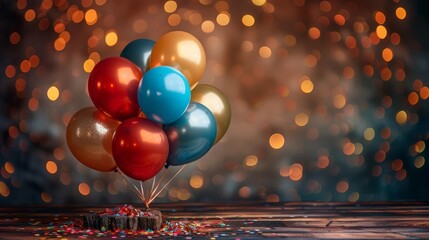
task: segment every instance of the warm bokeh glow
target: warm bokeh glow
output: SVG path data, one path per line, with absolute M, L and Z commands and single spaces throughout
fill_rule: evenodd
M 78 186 L 78 190 L 81 195 L 86 196 L 90 194 L 90 188 L 88 184 L 86 183 L 80 183 Z
M 279 149 L 283 147 L 285 143 L 285 140 L 282 134 L 278 133 L 274 133 L 276 134 L 271 135 L 269 139 L 269 143 L 272 148 L 275 149 Z
M 343 180 L 343 181 L 338 182 L 336 186 L 336 188 L 337 192 L 342 193 L 343 193 L 347 192 L 349 188 L 349 184 L 348 182 Z
M 378 10 L 375 14 L 375 19 L 378 24 L 384 24 L 386 20 L 385 14 L 379 11 Z
M 251 15 L 247 14 L 242 17 L 242 21 L 243 25 L 247 26 L 245 27 L 250 27 L 254 25 L 255 21 L 254 17 Z
M 379 25 L 378 27 L 377 25 L 376 32 L 377 36 L 381 39 L 382 39 L 386 38 L 387 34 L 387 30 L 383 25 Z
M 387 62 L 390 62 L 392 60 L 393 56 L 393 51 L 389 48 L 385 48 L 384 50 L 383 48 L 382 55 L 383 59 Z
M 406 112 L 402 110 L 400 111 L 396 114 L 396 122 L 399 124 L 405 124 L 407 120 L 408 117 Z
M 85 16 L 85 20 L 88 25 L 94 25 L 97 21 L 98 18 L 97 13 L 94 9 L 90 9 L 86 11 Z
M 58 99 L 59 95 L 59 91 L 57 87 L 53 86 L 51 86 L 47 91 L 47 97 L 52 101 L 56 101 Z
M 308 30 L 308 34 L 311 39 L 317 39 L 319 38 L 321 34 L 320 30 L 316 27 L 312 27 Z
M 298 126 L 303 127 L 307 125 L 309 120 L 309 118 L 307 114 L 305 113 L 300 113 L 295 116 L 295 124 Z
M 177 3 L 175 1 L 171 0 L 170 0 L 166 2 L 165 1 L 164 7 L 164 11 L 167 13 L 172 13 L 176 11 L 177 9 Z
M 325 156 L 320 156 L 317 161 L 317 167 L 318 167 L 322 169 L 327 168 L 329 165 L 330 161 L 328 157 L 329 156 L 327 156 L 323 155 Z
M 58 170 L 57 164 L 56 163 L 52 161 L 48 161 L 46 164 L 46 168 L 47 172 L 49 172 L 51 174 L 55 174 Z
M 258 157 L 254 155 L 251 155 L 247 156 L 244 160 L 244 164 L 249 167 L 253 167 L 257 165 L 258 163 Z
M 295 164 L 292 164 L 289 170 L 289 176 L 292 181 L 299 181 L 303 176 L 303 167 L 302 165 L 298 163 L 293 163 Z
M 398 7 L 395 12 L 398 19 L 402 20 L 405 19 L 405 18 L 407 14 L 406 10 L 402 7 Z
M 266 0 L 252 0 L 252 3 L 257 6 L 261 6 L 265 4 L 266 4 Z
M 270 48 L 266 46 L 262 46 L 259 50 L 259 55 L 263 58 L 269 58 L 271 56 L 272 52 Z
M 202 176 L 200 175 L 195 175 L 191 177 L 190 182 L 190 186 L 193 188 L 197 189 L 202 187 L 204 183 L 204 180 Z
M 347 201 L 353 203 L 363 201 L 391 201 L 401 199 L 420 200 L 429 199 L 429 189 L 418 188 L 425 180 L 428 135 L 427 120 L 429 116 L 429 84 L 426 76 L 429 68 L 427 24 L 423 1 L 379 1 L 370 4 L 364 1 L 299 0 L 283 1 L 251 0 L 247 1 L 199 0 L 192 2 L 172 0 L 150 0 L 129 2 L 101 0 L 2 1 L 3 31 L 0 95 L 2 109 L 0 119 L 0 149 L 0 201 L 6 204 L 80 204 L 83 198 L 87 204 L 102 203 L 139 202 L 117 173 L 93 171 L 79 162 L 69 150 L 65 137 L 67 128 L 74 114 L 82 108 L 93 105 L 87 86 L 88 78 L 98 63 L 108 57 L 119 56 L 126 45 L 136 39 L 147 38 L 156 42 L 162 34 L 176 30 L 189 32 L 199 40 L 206 53 L 206 63 L 199 84 L 209 84 L 219 89 L 228 100 L 232 110 L 231 123 L 226 135 L 205 155 L 189 164 L 157 198 L 155 202 L 206 201 L 262 201 L 273 202 L 296 201 Z M 193 70 L 176 63 L 178 55 L 170 58 L 172 65 L 184 74 Z M 181 167 L 171 166 L 165 176 L 164 183 Z M 181 50 L 187 60 L 194 60 L 185 45 Z M 106 139 L 101 146 L 111 153 L 111 139 Z M 129 102 L 119 106 L 125 110 L 130 107 Z M 140 85 L 137 80 L 130 89 Z M 137 94 L 128 92 L 134 99 Z
M 310 93 L 312 92 L 314 87 L 313 83 L 310 79 L 306 79 L 301 82 L 301 91 L 305 93 Z
M 228 25 L 230 21 L 230 16 L 226 13 L 221 13 L 217 15 L 216 20 L 216 21 L 219 25 L 224 26 Z
M 118 37 L 116 33 L 117 32 L 112 31 L 110 32 L 108 32 L 105 37 L 105 42 L 107 46 L 112 46 L 116 45 L 117 41 L 118 41 Z
M 83 68 L 85 72 L 90 73 L 93 69 L 95 67 L 95 63 L 93 59 L 89 59 L 85 60 L 85 61 L 83 65 Z
M 214 23 L 211 21 L 204 21 L 201 25 L 201 27 L 202 31 L 206 33 L 210 33 L 214 31 L 215 27 Z

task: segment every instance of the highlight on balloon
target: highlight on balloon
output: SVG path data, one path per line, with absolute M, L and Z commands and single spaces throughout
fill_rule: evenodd
M 202 158 L 227 132 L 231 118 L 231 109 L 227 97 L 218 89 L 208 84 L 200 84 L 206 65 L 206 57 L 204 49 L 199 40 L 191 34 L 183 31 L 173 31 L 165 34 L 156 41 L 149 39 L 137 39 L 131 42 L 124 48 L 119 57 L 109 57 L 96 64 L 89 76 L 88 83 L 88 93 L 95 107 L 84 108 L 75 113 L 67 127 L 66 137 L 68 146 L 76 159 L 89 168 L 103 172 L 117 171 L 123 179 L 125 185 L 149 207 L 156 198 L 188 164 Z M 169 178 L 167 172 L 174 167 L 177 171 Z

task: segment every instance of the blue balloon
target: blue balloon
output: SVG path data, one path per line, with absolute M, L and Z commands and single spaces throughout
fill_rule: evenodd
M 174 122 L 165 126 L 164 127 L 170 145 L 169 156 L 167 160 L 167 165 L 171 165 L 174 166 L 186 164 L 194 161 L 200 158 L 208 152 L 213 145 L 216 137 L 217 129 L 216 119 L 208 108 L 199 103 L 191 102 L 188 108 L 181 118 Z
M 142 81 L 140 81 L 137 93 L 138 101 L 140 107 L 144 114 L 151 120 L 161 124 L 166 124 L 174 122 L 181 117 L 186 110 L 190 102 L 191 94 L 189 83 L 183 74 L 174 68 L 169 66 L 160 66 L 151 69 L 144 74 Z
M 153 47 L 155 43 L 154 41 L 147 39 L 138 39 L 133 41 L 126 45 L 126 46 L 121 53 L 120 56 L 125 58 L 131 61 L 140 68 L 143 73 L 147 71 L 149 68 L 149 60 L 152 50 Z

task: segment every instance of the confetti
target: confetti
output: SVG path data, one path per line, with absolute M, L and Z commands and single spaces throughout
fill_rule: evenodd
M 140 36 L 157 36 L 177 28 L 196 34 L 207 51 L 207 67 L 204 81 L 224 89 L 237 113 L 233 118 L 229 134 L 209 154 L 176 180 L 156 201 L 162 202 L 239 200 L 258 200 L 270 202 L 312 200 L 323 201 L 363 201 L 429 198 L 429 188 L 419 188 L 425 181 L 428 168 L 426 143 L 429 137 L 426 121 L 429 117 L 429 83 L 427 79 L 427 42 L 424 4 L 415 1 L 389 0 L 376 4 L 355 0 L 348 1 L 304 0 L 273 1 L 257 0 L 240 3 L 232 1 L 195 0 L 193 5 L 174 0 L 164 1 L 150 0 L 129 5 L 119 1 L 92 0 L 72 1 L 29 1 L 19 0 L 2 3 L 5 40 L 1 47 L 4 59 L 0 66 L 2 96 L 0 174 L 0 197 L 6 204 L 86 202 L 97 203 L 137 202 L 117 178 L 101 176 L 73 162 L 63 138 L 65 128 L 76 110 L 91 104 L 85 89 L 89 73 L 101 59 L 118 54 L 128 42 Z

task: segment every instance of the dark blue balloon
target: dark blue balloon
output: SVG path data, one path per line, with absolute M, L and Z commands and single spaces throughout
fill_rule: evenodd
M 147 39 L 138 39 L 129 43 L 123 50 L 120 55 L 120 56 L 125 58 L 131 61 L 140 68 L 143 73 L 147 71 L 149 68 L 149 60 L 152 50 L 153 47 L 155 43 L 154 41 Z
M 172 165 L 174 166 L 186 164 L 194 161 L 200 158 L 208 152 L 213 145 L 216 137 L 217 130 L 216 119 L 208 108 L 199 103 L 191 102 L 188 108 L 181 118 L 174 122 L 165 126 L 163 126 L 170 144 L 169 156 L 167 162 L 168 165 Z
M 191 94 L 189 83 L 183 74 L 175 68 L 167 66 L 160 66 L 151 69 L 144 74 L 142 81 L 140 81 L 137 93 L 139 106 L 147 118 L 158 123 L 165 124 L 172 123 L 181 117 L 188 107 L 190 102 Z

